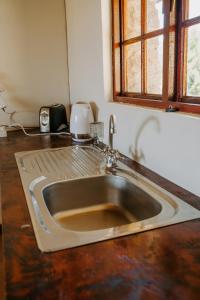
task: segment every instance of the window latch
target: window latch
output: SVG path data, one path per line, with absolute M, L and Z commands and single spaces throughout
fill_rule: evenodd
M 180 110 L 178 109 L 180 108 L 174 107 L 171 105 L 169 105 L 166 109 L 165 111 L 168 112 L 175 112 Z

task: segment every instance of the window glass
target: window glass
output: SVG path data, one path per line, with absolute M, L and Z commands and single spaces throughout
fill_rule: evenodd
M 114 20 L 114 25 L 115 23 L 114 30 L 114 43 L 119 43 L 120 41 L 120 21 L 119 14 L 120 16 L 119 6 L 119 2 L 118 0 L 114 0 L 113 2 L 114 12 L 113 16 Z
M 152 94 L 162 94 L 162 89 L 163 69 L 163 36 L 159 36 L 147 40 L 147 93 Z
M 157 30 L 163 28 L 164 24 L 163 5 L 163 1 L 161 0 L 147 0 L 147 32 L 149 32 Z
M 176 42 L 175 36 L 175 32 L 170 32 L 169 39 L 169 96 L 172 96 L 174 94 L 174 90 L 175 68 L 175 40 Z
M 188 2 L 189 6 L 188 4 L 189 12 L 189 19 L 199 16 L 200 16 L 200 1 L 198 0 L 187 0 L 189 3 Z
M 170 25 L 175 25 L 176 23 L 176 0 L 172 0 L 175 2 L 173 2 L 173 6 L 171 7 L 170 16 Z
M 121 79 L 120 64 L 120 48 L 116 48 L 115 51 L 115 78 L 116 92 L 119 93 L 120 91 L 121 83 Z
M 125 34 L 124 38 L 125 40 L 128 39 L 141 35 L 141 0 L 124 0 L 124 9 L 125 15 L 124 13 L 125 30 Z
M 187 93 L 186 91 L 187 96 L 195 96 L 199 97 L 200 95 L 200 37 L 200 24 L 198 24 L 188 28 L 188 41 L 187 46 L 188 44 L 187 59 Z
M 141 93 L 141 42 L 137 43 L 125 46 L 125 70 L 126 68 L 125 77 L 125 84 L 126 92 L 137 93 Z

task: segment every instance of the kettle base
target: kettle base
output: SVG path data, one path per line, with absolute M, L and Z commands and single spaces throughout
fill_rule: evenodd
M 87 142 L 92 140 L 92 136 L 91 138 L 88 134 L 73 134 L 72 132 L 72 140 L 76 142 L 80 142 L 82 143 Z

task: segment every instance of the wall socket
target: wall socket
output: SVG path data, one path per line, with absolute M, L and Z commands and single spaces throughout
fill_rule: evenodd
M 5 126 L 0 126 L 0 138 L 5 137 L 7 137 L 7 133 L 6 128 Z

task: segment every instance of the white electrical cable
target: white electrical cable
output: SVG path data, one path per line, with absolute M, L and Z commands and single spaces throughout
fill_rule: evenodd
M 23 125 L 18 123 L 14 123 L 10 125 L 0 125 L 0 127 L 13 128 L 20 128 L 26 136 L 32 136 L 30 137 L 37 136 L 43 136 L 47 135 L 51 136 L 51 135 L 55 136 L 62 135 L 66 135 L 71 136 L 71 133 L 67 132 L 61 132 L 51 133 L 53 132 L 45 133 L 28 133 L 25 129 Z
M 21 129 L 26 136 L 37 136 L 52 135 L 56 136 L 59 135 L 66 135 L 70 136 L 71 134 L 72 133 L 65 132 L 61 132 L 51 133 L 53 132 L 45 133 L 29 133 L 25 130 L 24 126 L 18 123 L 14 123 L 6 127 L 16 127 L 14 128 L 18 127 L 21 128 Z

